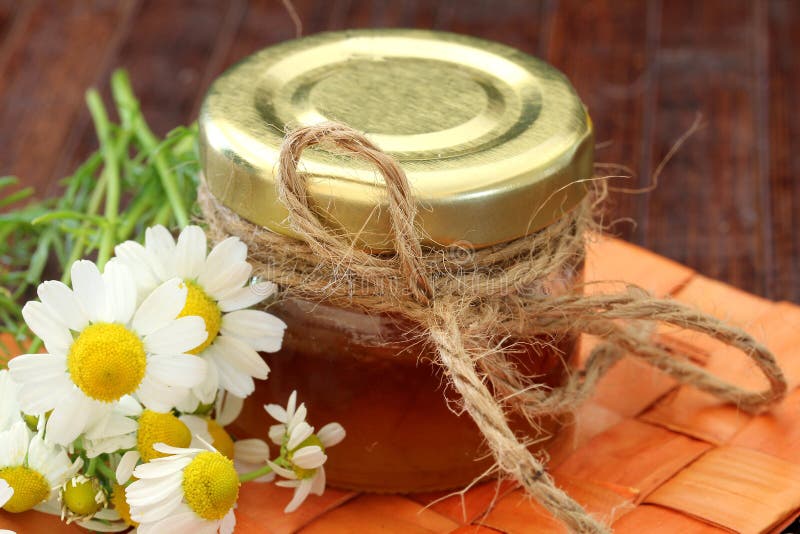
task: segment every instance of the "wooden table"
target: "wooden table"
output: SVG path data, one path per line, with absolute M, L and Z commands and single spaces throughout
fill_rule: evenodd
M 547 59 L 570 77 L 589 108 L 597 127 L 598 161 L 626 164 L 639 176 L 625 184 L 644 186 L 675 140 L 688 129 L 698 112 L 706 123 L 662 172 L 659 189 L 648 195 L 616 195 L 607 219 L 629 218 L 638 221 L 616 223 L 614 231 L 626 239 L 684 263 L 702 273 L 763 296 L 800 302 L 800 192 L 800 118 L 794 107 L 800 93 L 800 3 L 793 0 L 678 0 L 662 1 L 619 0 L 293 0 L 306 33 L 357 27 L 422 27 L 466 33 L 502 42 Z M 193 119 L 208 83 L 230 64 L 258 49 L 294 37 L 295 29 L 280 0 L 245 1 L 67 0 L 0 0 L 0 174 L 15 174 L 44 193 L 57 191 L 56 179 L 70 172 L 96 143 L 82 96 L 94 84 L 107 90 L 110 71 L 121 65 L 129 70 L 147 116 L 160 133 Z

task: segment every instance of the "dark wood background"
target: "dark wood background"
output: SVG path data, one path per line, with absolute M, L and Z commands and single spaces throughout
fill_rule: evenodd
M 635 220 L 637 225 L 621 221 L 614 229 L 620 236 L 691 266 L 702 273 L 770 298 L 800 301 L 800 233 L 795 232 L 800 204 L 800 113 L 797 109 L 800 75 L 800 1 L 701 0 L 634 1 L 522 0 L 293 0 L 306 33 L 357 27 L 422 27 L 466 33 L 503 42 L 548 60 L 570 77 L 594 118 L 599 141 L 598 161 L 626 164 L 639 176 L 632 183 L 644 186 L 675 140 L 688 129 L 698 112 L 705 123 L 664 170 L 658 189 L 647 195 L 617 195 L 610 216 Z M 109 0 L 0 0 L 0 175 L 13 174 L 47 194 L 57 191 L 56 180 L 69 173 L 96 143 L 83 98 L 86 88 L 95 85 L 107 92 L 108 75 L 119 65 L 129 70 L 146 115 L 160 134 L 193 119 L 208 83 L 230 64 L 258 49 L 294 37 L 295 29 L 280 0 L 245 1 Z

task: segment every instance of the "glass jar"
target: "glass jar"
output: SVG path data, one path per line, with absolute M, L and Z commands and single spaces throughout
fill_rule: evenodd
M 323 34 L 284 43 L 257 53 L 229 70 L 213 84 L 204 102 L 199 121 L 203 170 L 212 195 L 240 216 L 273 231 L 296 237 L 286 223 L 287 213 L 277 197 L 275 179 L 277 156 L 285 128 L 334 119 L 362 131 L 403 166 L 419 205 L 417 221 L 424 247 L 478 249 L 509 241 L 543 229 L 576 206 L 587 193 L 580 181 L 593 173 L 593 125 L 576 93 L 564 76 L 546 63 L 503 45 L 452 34 L 414 30 L 361 30 Z M 273 372 L 248 400 L 231 430 L 238 437 L 265 437 L 268 425 L 262 405 L 269 403 L 284 404 L 293 389 L 308 406 L 312 426 L 338 420 L 348 432 L 345 441 L 328 451 L 327 475 L 329 484 L 364 491 L 399 492 L 427 491 L 460 487 L 485 473 L 493 461 L 475 424 L 467 414 L 458 414 L 458 394 L 448 386 L 421 329 L 398 314 L 373 315 L 327 305 L 321 295 L 322 303 L 283 298 L 269 308 L 289 325 L 281 352 L 263 355 Z M 393 247 L 383 184 L 369 165 L 317 147 L 304 152 L 298 167 L 308 175 L 308 188 L 319 218 L 339 233 L 353 236 L 353 245 L 375 253 L 392 253 Z M 553 388 L 563 383 L 576 350 L 576 338 L 566 331 L 559 339 L 505 339 L 511 358 L 522 372 Z M 555 295 L 574 290 L 582 281 L 582 262 L 578 259 L 541 289 Z M 545 448 L 562 432 L 563 421 L 548 419 L 538 422 L 547 437 L 533 447 Z M 526 422 L 511 420 L 516 433 L 532 433 Z

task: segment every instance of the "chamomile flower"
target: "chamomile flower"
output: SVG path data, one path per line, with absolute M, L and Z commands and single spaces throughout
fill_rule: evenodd
M 191 447 L 202 447 L 205 442 L 228 458 L 234 460 L 234 465 L 238 473 L 243 474 L 249 473 L 265 466 L 270 454 L 269 445 L 261 439 L 243 439 L 234 441 L 218 420 L 194 415 L 184 415 L 179 418 L 188 426 L 194 436 Z M 269 473 L 255 479 L 256 482 L 268 482 L 274 480 L 274 473 Z
M 17 400 L 18 387 L 14 382 L 8 370 L 0 370 L 0 431 L 9 429 L 15 423 L 23 419 Z
M 45 443 L 40 434 L 33 434 L 28 428 L 24 421 L 18 421 L 12 425 L 10 429 L 0 432 L 0 480 L 5 481 L 0 487 L 0 508 L 16 513 L 30 510 L 51 498 L 53 491 L 74 475 L 82 464 L 80 459 L 72 462 L 62 447 Z
M 157 443 L 156 450 L 169 455 L 138 466 L 133 474 L 137 480 L 126 488 L 126 500 L 130 507 L 130 519 L 139 523 L 137 534 L 153 534 L 167 532 L 194 532 L 231 534 L 235 525 L 234 507 L 238 497 L 240 483 L 232 461 L 211 447 L 206 449 L 192 448 L 176 448 Z
M 345 436 L 345 431 L 339 423 L 328 423 L 318 433 L 314 434 L 314 428 L 305 421 L 306 410 L 304 403 L 295 409 L 297 392 L 293 392 L 285 409 L 277 405 L 269 405 L 264 408 L 281 423 L 270 428 L 270 438 L 281 446 L 281 456 L 274 462 L 267 462 L 274 472 L 285 479 L 275 484 L 284 487 L 294 488 L 294 496 L 284 511 L 288 513 L 295 511 L 311 493 L 321 496 L 324 491 L 326 482 L 324 465 L 327 459 L 326 449 L 341 442 Z
M 237 238 L 231 237 L 219 243 L 208 254 L 205 232 L 198 226 L 185 227 L 176 241 L 163 225 L 146 229 L 145 246 L 129 240 L 115 248 L 116 256 L 130 266 L 137 266 L 137 281 L 141 291 L 147 291 L 156 284 L 177 276 L 188 286 L 188 298 L 180 315 L 203 317 L 209 337 L 190 351 L 209 363 L 206 380 L 192 389 L 192 394 L 179 408 L 184 412 L 193 412 L 200 403 L 211 404 L 220 388 L 243 398 L 254 392 L 254 378 L 266 379 L 270 369 L 256 351 L 273 352 L 279 350 L 286 325 L 278 318 L 265 312 L 245 309 L 260 302 L 274 293 L 276 286 L 271 283 L 262 283 L 255 286 L 247 285 L 253 269 L 246 260 L 248 248 Z
M 137 306 L 136 286 L 129 268 L 116 260 L 109 261 L 102 275 L 93 262 L 82 260 L 72 265 L 73 290 L 56 281 L 43 282 L 38 289 L 39 301 L 28 302 L 21 312 L 31 330 L 44 341 L 47 354 L 30 354 L 17 357 L 9 362 L 10 371 L 19 388 L 18 402 L 25 413 L 39 416 L 48 413 L 46 436 L 49 441 L 64 445 L 70 443 L 105 416 L 122 397 L 134 394 L 147 408 L 162 412 L 168 411 L 184 400 L 192 388 L 206 379 L 206 363 L 187 352 L 208 338 L 202 318 L 178 316 L 185 305 L 189 288 L 179 279 L 168 280 L 156 288 Z

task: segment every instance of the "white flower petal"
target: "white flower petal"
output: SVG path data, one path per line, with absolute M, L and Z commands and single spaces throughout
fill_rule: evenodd
M 304 403 L 301 403 L 300 405 L 294 413 L 287 424 L 288 430 L 290 433 L 294 431 L 295 427 L 306 420 L 307 413 L 307 409 Z
M 175 405 L 174 409 L 181 413 L 193 413 L 197 411 L 201 404 L 199 398 L 192 392 L 197 388 L 193 388 L 188 391 L 186 396 L 179 402 Z M 207 368 L 213 368 L 213 366 L 207 366 Z
M 282 406 L 275 404 L 264 405 L 264 407 L 267 413 L 274 419 L 284 424 L 288 422 L 289 417 L 286 410 Z
M 205 354 L 195 357 L 207 363 L 203 380 L 197 385 L 193 387 L 190 396 L 191 400 L 185 401 L 195 403 L 191 410 L 180 410 L 184 412 L 190 412 L 195 410 L 198 403 L 206 404 L 210 404 L 215 401 L 219 386 L 219 381 L 217 368 L 213 361 L 210 361 Z
M 236 523 L 235 513 L 232 509 L 220 522 L 219 530 L 219 534 L 232 534 L 234 531 Z
M 81 260 L 74 263 L 71 270 L 71 275 L 73 290 L 74 294 L 90 321 L 94 322 L 107 321 L 111 320 L 107 312 L 106 305 L 105 287 L 102 275 L 94 263 L 87 260 Z
M 37 434 L 32 438 L 28 447 L 27 465 L 36 471 L 44 475 L 51 487 L 57 486 L 63 483 L 66 478 L 71 477 L 74 471 L 74 466 L 67 455 L 64 449 L 50 444 L 46 444 L 41 435 Z
M 118 414 L 129 417 L 137 417 L 141 415 L 143 408 L 141 404 L 131 395 L 125 395 L 117 401 L 117 404 L 114 409 Z
M 228 313 L 222 317 L 221 329 L 228 332 L 234 337 L 257 338 L 265 336 L 282 336 L 287 326 L 285 322 L 275 316 L 265 312 L 257 310 L 240 310 Z
M 218 301 L 223 300 L 236 292 L 248 282 L 252 273 L 252 267 L 249 263 L 244 262 L 235 264 L 232 268 L 227 271 L 225 283 L 221 288 L 213 290 L 205 288 L 207 293 L 213 298 Z
M 142 523 L 137 530 L 137 534 L 162 534 L 166 533 L 187 534 L 198 534 L 215 533 L 217 529 L 217 521 L 212 522 L 205 521 L 190 510 L 177 513 L 173 513 L 155 522 L 149 523 Z
M 222 319 L 221 334 L 238 338 L 244 341 L 257 351 L 274 352 L 280 349 L 286 326 L 285 322 L 275 316 L 262 311 L 254 310 L 238 310 L 224 315 Z
M 160 283 L 160 279 L 156 277 L 153 265 L 154 263 L 151 256 L 144 246 L 134 241 L 127 241 L 120 244 L 115 247 L 115 256 L 127 265 L 131 271 L 140 293 L 144 294 L 148 293 Z
M 105 287 L 106 308 L 110 321 L 125 324 L 129 322 L 136 308 L 137 300 L 137 287 L 129 268 L 118 260 L 112 259 L 105 265 L 103 276 Z
M 289 415 L 287 419 L 292 417 L 295 412 L 297 399 L 297 391 L 293 390 L 288 399 L 287 404 L 286 410 Z
M 97 440 L 84 439 L 84 445 L 87 457 L 91 459 L 104 454 L 110 454 L 119 451 L 131 449 L 136 447 L 136 434 L 126 434 L 124 435 L 114 436 Z
M 112 522 L 107 522 L 96 519 L 88 519 L 90 520 L 76 521 L 76 524 L 85 529 L 91 532 L 123 532 L 130 528 L 125 522 L 120 520 Z M 98 518 L 100 514 L 99 512 L 94 516 Z
M 121 485 L 125 484 L 131 477 L 141 457 L 137 451 L 127 451 L 122 457 L 115 473 L 117 483 Z
M 241 412 L 243 407 L 244 399 L 223 390 L 219 392 L 215 412 L 217 422 L 223 426 L 227 426 L 237 419 Z M 214 372 L 216 373 L 216 367 Z
M 192 462 L 193 457 L 185 456 L 179 457 L 170 457 L 164 461 L 153 461 L 139 465 L 134 469 L 133 474 L 136 478 L 143 480 L 150 479 L 156 479 L 165 477 L 180 471 Z
M 173 277 L 175 275 L 174 270 L 175 242 L 172 236 L 166 228 L 160 225 L 145 229 L 145 247 L 151 256 L 154 273 L 158 279 L 163 281 Z
M 302 421 L 291 430 L 291 435 L 287 444 L 288 450 L 293 450 L 313 434 L 313 427 L 304 421 Z
M 52 409 L 61 402 L 62 398 L 70 393 L 74 387 L 66 371 L 66 361 L 64 357 L 47 354 L 31 354 L 16 357 L 8 363 L 12 378 L 18 385 L 18 400 L 20 408 L 26 413 L 33 415 L 40 415 Z
M 328 457 L 324 454 L 319 446 L 314 445 L 300 448 L 299 450 L 295 451 L 292 458 L 292 462 L 296 465 L 304 469 L 315 469 L 323 465 Z
M 320 466 L 315 474 L 312 478 L 312 482 L 311 493 L 318 495 L 323 495 L 326 485 L 326 475 L 324 467 Z
M 146 336 L 170 324 L 180 313 L 185 305 L 188 289 L 181 279 L 173 278 L 163 283 L 146 296 L 144 300 L 137 310 L 132 323 L 133 329 L 142 336 Z
M 126 489 L 126 498 L 130 505 L 131 518 L 135 521 L 144 524 L 158 521 L 170 516 L 180 504 L 183 496 L 180 486 L 180 479 L 183 475 L 178 473 L 178 481 L 175 490 L 146 506 L 135 504 L 130 496 L 131 489 L 138 481 L 134 483 Z M 159 488 L 159 495 L 161 495 L 160 490 L 163 488 Z M 155 495 L 154 491 L 150 495 Z M 159 533 L 164 532 L 160 529 Z M 138 530 L 141 531 L 141 525 Z M 146 489 L 150 490 L 150 486 Z
M 5 479 L 0 479 L 0 509 L 10 500 L 14 493 L 14 491 L 8 484 Z M 9 533 L 14 534 L 10 531 L 6 531 L 0 530 L 0 534 Z
M 137 422 L 130 418 L 111 411 L 102 419 L 98 421 L 86 431 L 85 437 L 89 439 L 98 439 L 118 436 L 135 432 L 138 427 Z
M 337 445 L 339 443 L 345 438 L 346 434 L 345 429 L 338 423 L 334 422 L 323 426 L 317 434 L 317 436 L 326 448 Z
M 139 479 L 130 485 L 126 490 L 126 499 L 131 506 L 133 512 L 133 507 L 148 507 L 157 503 L 175 493 L 182 494 L 181 484 L 183 476 L 183 471 L 178 471 L 158 478 L 144 479 Z M 138 468 L 134 470 L 134 476 L 138 478 L 137 473 L 139 472 Z
M 40 382 L 49 380 L 62 376 L 67 370 L 66 359 L 64 356 L 41 353 L 43 354 L 27 354 L 18 356 L 9 361 L 8 366 L 14 381 L 21 387 L 30 382 Z
M 274 294 L 278 287 L 271 282 L 261 282 L 256 284 L 247 285 L 225 295 L 218 303 L 222 312 L 230 312 L 250 307 L 264 300 Z
M 208 423 L 206 419 L 195 415 L 181 415 L 179 419 L 187 426 L 192 436 L 192 442 L 189 447 L 197 448 L 202 447 L 201 442 L 197 439 L 198 437 L 208 442 L 214 441 L 208 430 Z
M 305 501 L 309 494 L 313 483 L 307 479 L 302 481 L 296 488 L 292 499 L 283 511 L 286 513 L 290 513 L 295 511 Z
M 17 401 L 18 393 L 18 387 L 8 370 L 0 369 L 0 430 L 10 428 L 16 422 L 21 420 L 20 408 Z
M 267 443 L 262 440 L 252 438 L 239 440 L 234 443 L 234 458 L 241 461 L 254 464 L 264 464 L 270 457 L 270 449 Z
M 66 446 L 76 439 L 86 428 L 93 417 L 96 417 L 97 408 L 94 402 L 89 399 L 76 387 L 71 392 L 63 398 L 61 402 L 55 406 L 47 421 L 46 430 L 46 436 L 48 441 Z
M 286 436 L 287 429 L 286 425 L 282 424 L 273 425 L 269 428 L 268 435 L 270 440 L 277 445 L 282 445 L 285 434 Z
M 147 373 L 159 381 L 174 387 L 183 388 L 191 388 L 201 383 L 205 379 L 207 365 L 204 359 L 191 355 L 185 354 L 179 354 L 175 355 L 153 355 L 147 359 Z
M 246 261 L 247 251 L 246 245 L 240 241 L 239 237 L 229 237 L 216 245 L 208 255 L 204 266 L 198 278 L 198 283 L 209 291 L 219 291 L 225 284 L 227 274 L 235 265 Z
M 176 319 L 165 326 L 146 336 L 144 340 L 146 352 L 156 354 L 179 354 L 187 352 L 202 344 L 208 337 L 204 320 L 197 316 L 189 316 Z
M 48 352 L 62 355 L 66 355 L 73 342 L 72 336 L 67 326 L 60 320 L 52 315 L 46 306 L 40 302 L 34 301 L 28 301 L 22 309 L 22 314 L 26 323 L 33 333 L 42 339 Z
M 37 288 L 37 293 L 42 303 L 47 307 L 51 314 L 70 329 L 76 331 L 82 330 L 88 323 L 88 319 L 74 294 L 72 290 L 60 281 L 45 281 Z
M 179 235 L 175 251 L 175 266 L 176 274 L 181 277 L 188 280 L 196 279 L 200 273 L 205 263 L 207 251 L 207 242 L 205 233 L 199 226 L 191 225 L 183 229 Z
M 291 470 L 281 467 L 273 462 L 269 461 L 267 463 L 277 475 L 278 475 L 289 480 L 297 480 L 297 475 Z
M 214 346 L 215 352 L 222 357 L 232 366 L 238 370 L 251 376 L 262 380 L 266 379 L 269 373 L 269 367 L 260 355 L 247 344 L 233 337 L 227 336 L 220 336 L 215 339 Z
M 138 400 L 147 408 L 153 411 L 164 413 L 170 411 L 183 401 L 190 391 L 185 388 L 179 388 L 168 385 L 158 380 L 149 374 L 146 374 L 135 395 Z
M 209 359 L 216 367 L 218 374 L 220 387 L 230 392 L 239 397 L 246 398 L 254 391 L 255 385 L 252 377 L 248 374 L 238 369 L 230 364 L 222 353 L 218 353 L 213 346 L 208 348 L 206 352 Z
M 177 455 L 195 455 L 201 452 L 205 452 L 206 449 L 200 448 L 184 448 L 171 446 L 164 443 L 156 443 L 152 446 L 158 451 L 166 454 Z
M 32 433 L 28 429 L 26 424 L 22 421 L 18 421 L 10 428 L 0 433 L 0 469 L 10 466 L 22 465 L 27 454 Z

